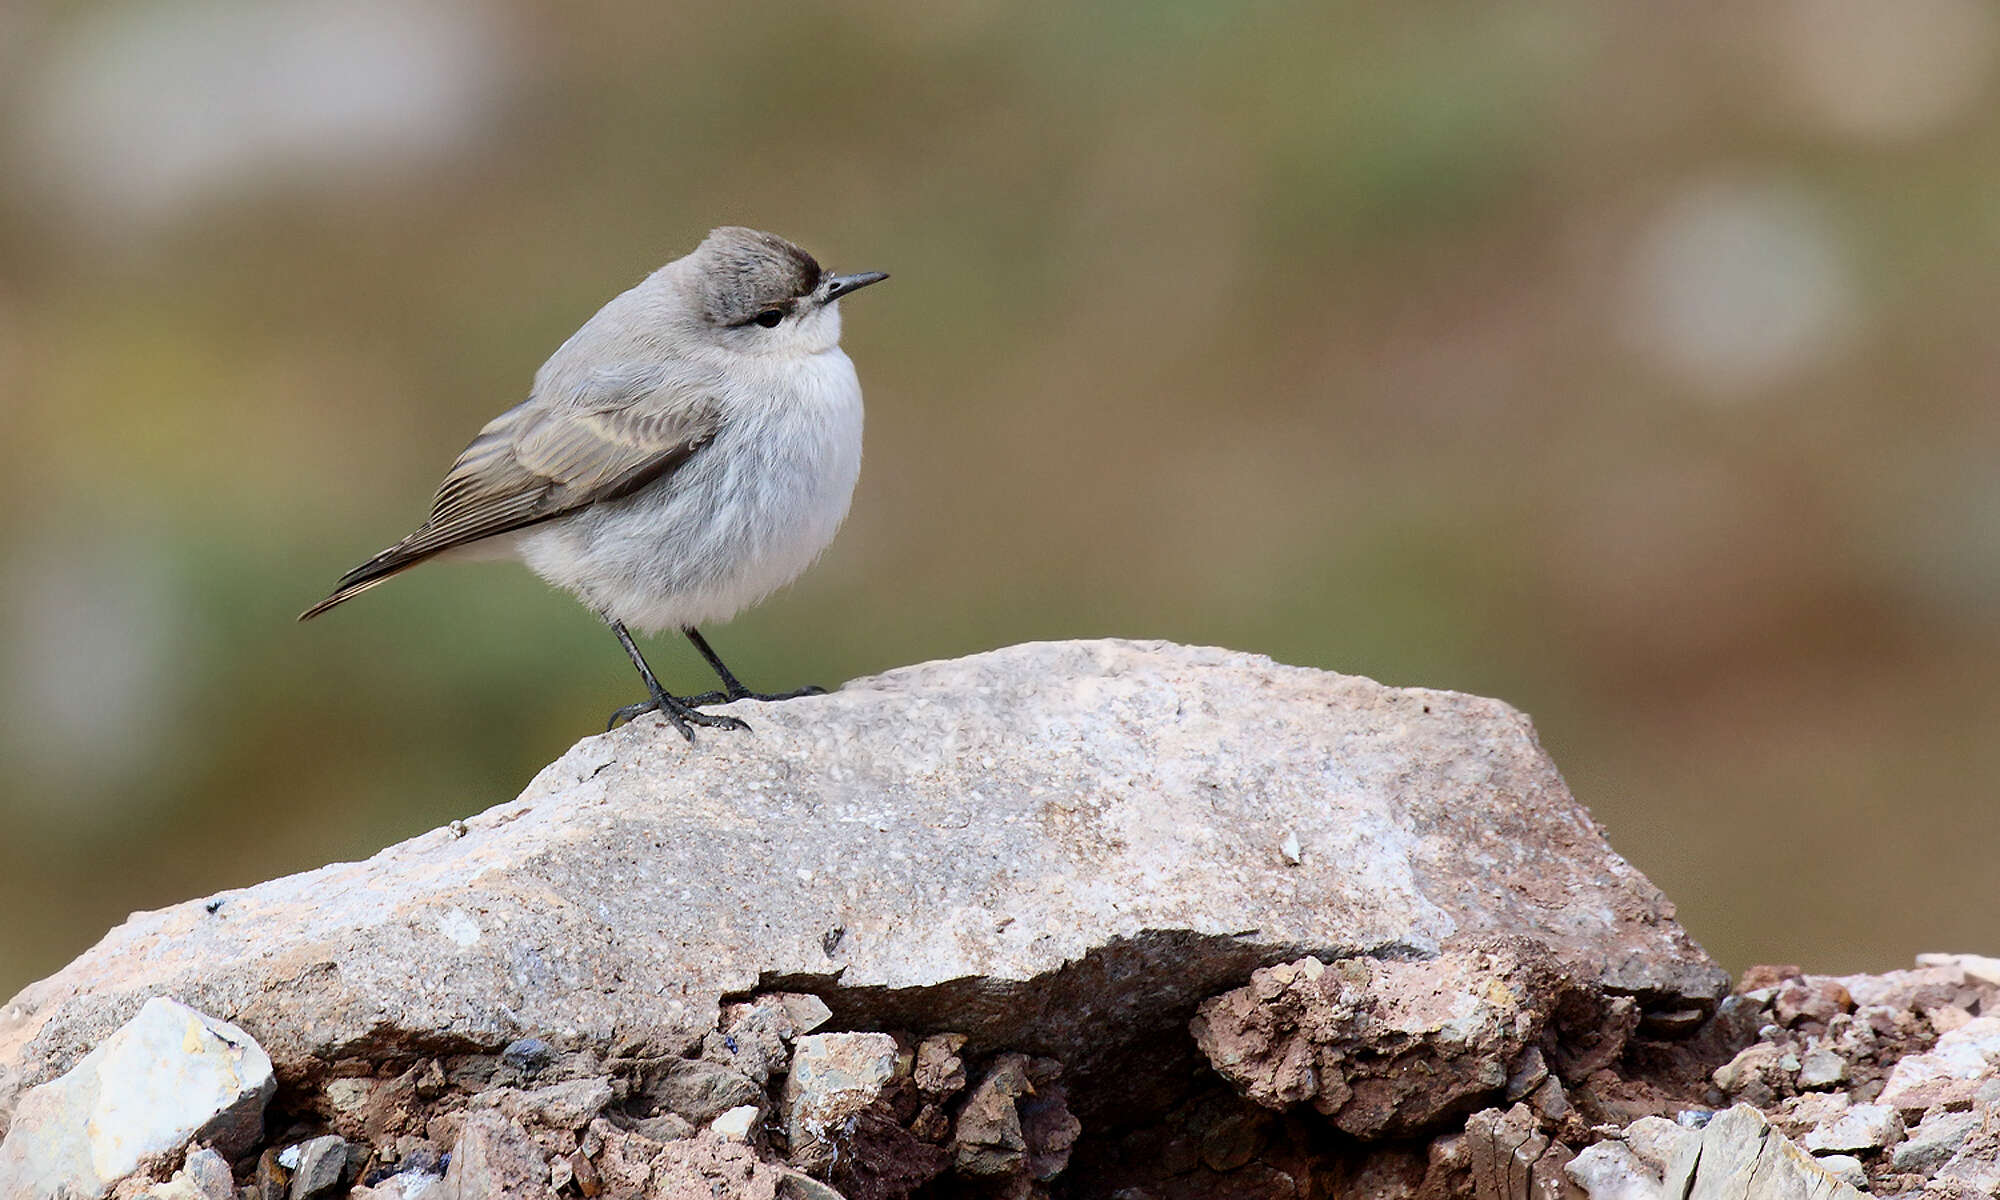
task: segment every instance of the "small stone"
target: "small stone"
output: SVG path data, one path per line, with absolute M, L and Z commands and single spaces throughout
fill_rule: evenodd
M 708 1127 L 717 1137 L 734 1142 L 748 1142 L 759 1117 L 759 1108 L 755 1105 L 743 1105 L 729 1110 L 716 1117 Z
M 1878 1104 L 1856 1104 L 1831 1121 L 1817 1126 L 1805 1135 L 1803 1143 L 1808 1150 L 1816 1154 L 1875 1150 L 1888 1146 L 1901 1138 L 1904 1130 L 1902 1118 L 1893 1106 Z
M 1865 1189 L 1868 1184 L 1865 1169 L 1859 1159 L 1847 1154 L 1827 1154 L 1816 1156 L 1816 1163 L 1836 1179 L 1854 1189 Z
M 1520 1061 L 1508 1079 L 1504 1094 L 1505 1101 L 1510 1104 L 1523 1099 L 1536 1089 L 1549 1075 L 1544 1055 L 1539 1047 L 1531 1046 L 1522 1055 Z
M 1795 1069 L 1798 1061 L 1780 1046 L 1760 1042 L 1743 1049 L 1730 1062 L 1713 1071 L 1712 1082 L 1722 1091 L 1732 1096 L 1737 1096 L 1754 1105 L 1768 1105 L 1790 1088 L 1792 1075 L 1785 1067 L 1785 1059 L 1792 1058 Z
M 774 1200 L 846 1200 L 839 1191 L 808 1176 L 793 1172 L 786 1172 L 777 1179 L 774 1191 Z
M 1006 1176 L 1020 1171 L 1027 1148 L 1015 1100 L 1033 1091 L 1023 1069 L 1023 1056 L 1017 1054 L 1001 1055 L 969 1097 L 960 1112 L 953 1133 L 955 1168 L 960 1174 L 981 1177 Z
M 1829 1125 L 1845 1116 L 1854 1105 L 1850 1095 L 1840 1091 L 1805 1093 L 1784 1102 L 1773 1112 L 1774 1123 L 1779 1124 L 1789 1136 L 1800 1136 L 1818 1126 Z
M 1659 1117 L 1645 1117 L 1633 1122 L 1624 1129 L 1623 1142 L 1656 1177 L 1663 1176 L 1677 1151 L 1683 1143 L 1700 1139 L 1698 1133 L 1676 1122 Z
M 917 1049 L 914 1067 L 914 1082 L 919 1092 L 930 1099 L 940 1100 L 963 1090 L 968 1081 L 963 1061 L 959 1054 L 968 1039 L 963 1034 L 945 1033 L 923 1038 Z
M 452 1196 L 487 1197 L 538 1196 L 547 1186 L 549 1172 L 540 1150 L 519 1123 L 492 1109 L 477 1109 L 468 1113 L 462 1132 L 451 1153 L 450 1165 L 444 1180 L 445 1194 Z
M 1797 964 L 1756 964 L 1746 969 L 1739 980 L 1737 991 L 1747 993 L 1768 989 L 1773 991 L 1787 981 L 1803 977 L 1803 968 Z
M 555 1129 L 578 1130 L 586 1125 L 612 1102 L 615 1094 L 610 1078 L 605 1077 L 572 1080 L 524 1091 L 512 1088 L 499 1088 L 475 1098 L 474 1103 L 490 1103 L 527 1126 L 540 1125 Z
M 369 1187 L 358 1187 L 348 1194 L 348 1200 L 458 1200 L 454 1194 L 446 1192 L 443 1177 L 433 1173 L 409 1171 L 390 1176 Z
M 129 1190 L 144 1176 L 134 1176 L 116 1189 L 114 1195 L 122 1200 L 129 1197 L 133 1200 L 235 1200 L 236 1195 L 227 1163 L 211 1149 L 199 1148 L 189 1154 L 183 1168 L 166 1181 L 152 1183 L 136 1191 Z M 255 1194 L 246 1188 L 246 1194 Z
M 1824 1024 L 1837 1014 L 1853 1010 L 1854 1002 L 1849 992 L 1839 981 L 1828 977 L 1809 976 L 1788 980 L 1780 985 L 1773 1001 L 1773 1010 L 1779 1021 L 1788 1026 L 1810 1021 Z
M 1344 1133 L 1371 1140 L 1431 1132 L 1494 1092 L 1526 1097 L 1549 1071 L 1579 1081 L 1618 1056 L 1639 1016 L 1633 1000 L 1580 989 L 1545 952 L 1517 942 L 1500 948 L 1455 950 L 1412 962 L 1355 957 L 1328 966 L 1303 960 L 1254 971 L 1247 985 L 1198 1004 L 1189 1026 L 1197 1046 L 1221 1076 L 1249 1100 L 1276 1110 L 1309 1103 Z M 1544 1031 L 1559 1009 L 1578 1036 L 1545 1039 Z
M 1638 1159 L 1626 1145 L 1617 1141 L 1607 1140 L 1588 1147 L 1565 1164 L 1563 1173 L 1573 1183 L 1582 1188 L 1589 1200 L 1664 1200 L 1659 1173 Z
M 256 1200 L 286 1200 L 289 1190 L 289 1172 L 280 1161 L 280 1152 L 274 1148 L 264 1150 L 258 1160 L 254 1182 Z
M 1831 1047 L 1820 1046 L 1810 1050 L 1802 1057 L 1797 1084 L 1803 1089 L 1825 1088 L 1846 1081 L 1849 1070 L 1847 1060 Z
M 830 1138 L 833 1129 L 873 1103 L 895 1076 L 901 1052 L 894 1038 L 887 1033 L 832 1033 L 810 1035 L 796 1039 L 791 1070 L 785 1082 L 784 1095 L 792 1162 L 806 1170 L 822 1170 L 832 1162 L 833 1150 Z
M 671 1062 L 649 1090 L 660 1105 L 680 1115 L 696 1126 L 704 1125 L 727 1110 L 763 1100 L 763 1091 L 752 1080 L 726 1066 L 703 1059 L 684 1059 Z
M 532 1077 L 546 1068 L 554 1059 L 554 1050 L 548 1043 L 539 1038 L 530 1037 L 516 1040 L 505 1047 L 501 1055 L 501 1064 L 511 1068 L 524 1078 Z
M 1897 1172 L 1930 1175 L 1955 1155 L 1960 1147 L 1981 1123 L 1978 1113 L 1938 1111 L 1931 1114 L 1909 1132 L 1906 1140 L 1894 1146 L 1891 1157 L 1891 1165 Z
M 804 1032 L 799 1025 L 800 1019 L 815 1025 L 823 1023 L 824 1002 L 807 994 L 767 993 L 752 1000 L 724 1006 L 719 1016 L 719 1027 L 703 1036 L 701 1058 L 722 1065 L 751 1080 L 760 1089 L 774 1077 L 787 1071 L 791 1043 Z
M 1929 1009 L 1926 1013 L 1934 1031 L 1940 1035 L 1951 1032 L 1964 1026 L 1974 1019 L 1971 1013 L 1964 1008 L 1956 1005 L 1945 1005 Z
M 363 1123 L 374 1107 L 377 1091 L 390 1082 L 372 1078 L 339 1078 L 327 1082 L 321 1093 L 333 1123 L 338 1127 L 357 1126 Z
M 444 1065 L 432 1058 L 416 1078 L 416 1099 L 421 1100 L 436 1100 L 450 1085 L 450 1080 L 444 1079 Z
M 1640 1021 L 1640 1030 L 1650 1036 L 1670 1039 L 1678 1039 L 1694 1034 L 1709 1018 L 1709 1012 L 1699 1007 L 1682 1008 L 1643 1012 Z
M 1302 848 L 1296 832 L 1288 830 L 1284 835 L 1279 847 L 1281 855 L 1288 864 L 1296 866 L 1302 864 Z
M 199 1147 L 188 1154 L 182 1172 L 188 1177 L 204 1200 L 231 1200 L 234 1190 L 232 1173 L 228 1161 L 213 1148 Z
M 790 1021 L 792 1032 L 786 1037 L 791 1038 L 816 1031 L 832 1017 L 832 1010 L 821 997 L 807 993 L 774 993 L 765 998 L 777 1001 Z
M 1529 1095 L 1527 1102 L 1530 1108 L 1544 1122 L 1552 1125 L 1561 1121 L 1571 1112 L 1571 1107 L 1560 1079 L 1551 1075 Z
M 276 1086 L 269 1058 L 255 1040 L 234 1025 L 215 1020 L 171 999 L 155 997 L 67 1072 L 24 1093 L 0 1149 L 0 1177 L 15 1195 L 52 1195 L 66 1191 L 97 1197 L 144 1165 L 173 1154 L 194 1140 L 206 1141 L 234 1154 L 250 1148 L 261 1134 L 263 1111 Z
M 1525 1105 L 1517 1104 L 1504 1111 L 1496 1108 L 1481 1110 L 1467 1118 L 1466 1136 L 1473 1195 L 1503 1197 L 1516 1195 L 1514 1182 L 1530 1184 L 1525 1195 L 1545 1194 L 1533 1186 L 1534 1175 L 1554 1150 L 1548 1137 L 1537 1129 L 1535 1118 Z M 1560 1187 L 1560 1169 L 1569 1157 L 1566 1150 L 1560 1152 L 1561 1161 L 1551 1162 L 1544 1172 Z
M 594 1198 L 605 1191 L 602 1178 L 594 1163 L 579 1150 L 568 1155 L 563 1160 L 568 1167 L 579 1192 L 586 1198 Z
M 319 1200 L 339 1186 L 347 1163 L 347 1142 L 338 1136 L 327 1135 L 311 1139 L 294 1147 L 298 1153 L 296 1164 L 287 1164 L 293 1172 L 288 1195 L 290 1200 Z

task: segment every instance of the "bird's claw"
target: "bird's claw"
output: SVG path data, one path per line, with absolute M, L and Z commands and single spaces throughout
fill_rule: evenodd
M 826 689 L 817 685 L 809 685 L 786 693 L 760 693 L 747 690 L 729 691 L 711 691 L 687 698 L 684 702 L 692 707 L 730 703 L 739 700 L 746 699 L 767 702 L 779 702 L 811 696 L 826 694 Z
M 693 726 L 748 731 L 750 727 L 747 722 L 732 716 L 699 712 L 692 707 L 700 698 L 684 701 L 668 696 L 662 696 L 619 708 L 609 718 L 606 728 L 608 733 L 622 722 L 629 722 L 648 712 L 661 712 L 690 743 L 694 742 Z

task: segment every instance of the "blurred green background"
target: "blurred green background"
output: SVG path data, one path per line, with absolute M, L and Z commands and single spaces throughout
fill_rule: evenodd
M 1028 639 L 1124 635 L 1223 644 L 1297 663 L 1501 697 L 1530 712 L 1575 790 L 1727 966 L 1782 959 L 1830 970 L 1892 967 L 1919 950 L 2000 950 L 1990 901 L 2000 883 L 2000 337 L 2000 11 L 1980 0 L 1767 0 L 1706 10 L 1593 4 L 1002 4 L 987 0 L 807 6 L 216 1 L 161 4 L 12 3 L 0 23 L 0 996 L 63 963 L 126 913 L 354 856 L 506 799 L 637 690 L 629 665 L 586 611 L 515 566 L 429 566 L 308 627 L 292 620 L 344 570 L 413 527 L 452 456 L 594 308 L 725 221 L 779 230 L 839 269 L 889 269 L 896 280 L 847 305 L 847 344 L 869 396 L 868 455 L 851 519 L 826 559 L 790 591 L 709 636 L 753 687 L 825 682 Z M 711 685 L 693 653 L 670 637 L 652 650 L 671 687 Z

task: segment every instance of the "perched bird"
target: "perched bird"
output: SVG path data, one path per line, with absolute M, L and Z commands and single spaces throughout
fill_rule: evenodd
M 888 277 L 882 272 L 830 275 L 807 252 L 773 234 L 726 226 L 603 307 L 542 364 L 527 400 L 491 421 L 459 456 L 437 491 L 430 517 L 414 533 L 343 576 L 329 596 L 300 615 L 305 621 L 428 559 L 517 557 L 547 581 L 573 592 L 608 624 L 639 672 L 651 698 L 615 711 L 607 727 L 657 709 L 692 741 L 692 726 L 747 729 L 737 717 L 701 712 L 698 706 L 744 698 L 784 700 L 819 688 L 776 695 L 752 693 L 739 682 L 700 634 L 698 625 L 727 619 L 797 577 L 829 544 L 848 509 L 859 468 L 863 420 L 861 391 L 852 363 L 840 347 L 842 297 Z M 627 628 L 681 630 L 720 677 L 724 690 L 680 699 L 662 688 Z

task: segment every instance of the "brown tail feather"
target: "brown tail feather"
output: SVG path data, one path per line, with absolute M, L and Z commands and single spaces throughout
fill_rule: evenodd
M 297 619 L 302 622 L 312 619 L 353 597 L 380 584 L 431 557 L 437 550 L 412 555 L 403 553 L 400 546 L 386 551 L 349 572 L 340 580 L 332 594 L 301 613 Z

